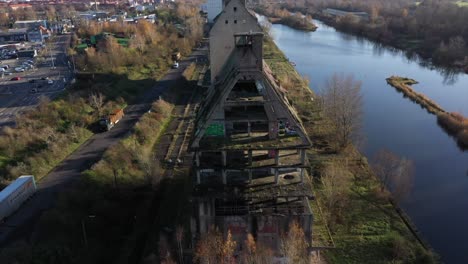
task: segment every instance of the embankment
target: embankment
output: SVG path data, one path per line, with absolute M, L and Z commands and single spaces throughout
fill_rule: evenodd
M 316 31 L 318 27 L 316 25 L 309 21 L 305 19 L 296 17 L 297 16 L 289 15 L 291 16 L 281 17 L 280 18 L 274 17 L 268 17 L 268 20 L 273 24 L 282 24 L 290 27 L 296 29 L 304 31 Z
M 432 114 L 436 115 L 438 123 L 447 133 L 456 139 L 459 146 L 464 149 L 468 148 L 468 118 L 459 113 L 453 112 L 449 112 L 445 110 L 435 102 L 424 95 L 415 91 L 410 86 L 419 83 L 412 79 L 396 76 L 392 76 L 386 79 L 387 83 L 403 94 L 412 101 L 418 104 Z
M 285 90 L 287 98 L 296 110 L 313 143 L 313 147 L 308 152 L 308 157 L 314 182 L 315 200 L 311 202 L 315 218 L 313 227 L 314 241 L 313 248 L 329 248 L 331 244 L 326 241 L 331 235 L 333 242 L 331 246 L 336 248 L 323 252 L 328 263 L 389 263 L 393 261 L 405 261 L 409 263 L 435 263 L 435 257 L 429 248 L 424 243 L 420 243 L 417 233 L 409 224 L 410 220 L 398 211 L 399 210 L 388 196 L 380 191 L 380 181 L 373 173 L 366 159 L 352 145 L 346 150 L 337 152 L 331 147 L 333 139 L 330 135 L 333 127 L 323 114 L 320 102 L 309 88 L 307 82 L 302 79 L 288 60 L 271 39 L 266 39 L 264 46 L 264 59 Z M 350 175 L 350 193 L 346 201 L 345 209 L 338 212 L 332 211 L 327 207 L 326 190 L 320 180 L 323 170 L 328 167 L 342 169 L 345 174 Z M 393 252 L 392 247 L 398 251 Z
M 270 11 L 266 8 L 256 8 L 253 10 L 257 13 L 266 17 L 270 23 L 275 24 L 282 24 L 298 30 L 307 31 L 315 31 L 318 27 L 312 22 L 312 18 L 309 16 L 304 16 L 301 14 L 295 14 L 285 10 L 274 11 Z

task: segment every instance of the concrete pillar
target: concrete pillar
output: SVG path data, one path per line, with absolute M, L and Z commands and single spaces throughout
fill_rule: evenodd
M 225 151 L 223 151 L 221 152 L 222 156 L 222 166 L 226 166 L 227 162 L 227 152 Z
M 223 169 L 222 172 L 222 181 L 225 186 L 227 183 L 227 175 L 226 170 Z
M 279 170 L 277 169 L 275 169 L 275 184 L 278 184 L 279 182 Z
M 196 172 L 197 182 L 197 184 L 201 184 L 201 179 L 200 172 L 197 168 Z
M 278 166 L 279 164 L 279 150 L 275 150 L 275 165 Z
M 251 166 L 252 166 L 252 150 L 248 150 L 248 165 Z
M 300 175 L 301 183 L 305 182 L 304 181 L 305 168 L 301 168 L 300 171 Z
M 200 154 L 197 150 L 197 152 L 195 152 L 195 156 L 196 166 L 199 167 L 200 165 Z
M 250 184 L 252 181 L 252 173 L 253 175 L 252 170 L 248 170 L 249 182 Z
M 303 165 L 305 165 L 306 154 L 306 150 L 305 149 L 301 149 L 300 153 L 301 163 Z

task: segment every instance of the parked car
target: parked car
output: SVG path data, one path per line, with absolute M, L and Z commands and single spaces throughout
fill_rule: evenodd
M 16 81 L 21 80 L 21 78 L 17 76 L 12 78 L 11 77 L 11 81 Z
M 37 93 L 37 88 L 32 88 L 31 91 L 31 93 Z
M 178 69 L 179 67 L 179 63 L 178 62 L 174 62 L 174 64 L 172 66 L 173 69 Z
M 12 73 L 10 72 L 4 72 L 5 75 L 12 75 Z
M 19 72 L 23 72 L 26 70 L 24 68 L 18 67 L 14 69 L 16 70 L 15 71 Z
M 51 85 L 52 83 L 53 85 L 53 80 L 48 80 L 47 83 Z
M 30 82 L 28 83 L 35 83 L 37 81 L 33 79 L 32 79 L 28 81 Z
M 41 77 L 41 80 L 48 80 L 50 78 L 48 77 Z

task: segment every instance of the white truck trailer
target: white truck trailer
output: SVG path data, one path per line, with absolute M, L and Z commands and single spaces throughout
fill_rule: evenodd
M 13 182 L 0 192 L 0 221 L 4 220 L 7 217 L 16 211 L 21 205 L 23 203 L 36 192 L 36 184 L 34 178 L 34 176 L 30 175 L 21 176 Z

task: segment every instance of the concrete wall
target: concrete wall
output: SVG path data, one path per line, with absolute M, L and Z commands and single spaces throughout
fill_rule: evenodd
M 233 50 L 235 46 L 234 34 L 244 32 L 261 32 L 262 29 L 258 23 L 257 19 L 248 12 L 242 0 L 230 0 L 227 4 L 223 11 L 217 19 L 213 27 L 210 32 L 210 54 L 211 76 L 211 81 L 213 82 Z
M 223 8 L 223 1 L 221 0 L 207 0 L 206 5 L 206 11 L 208 14 L 207 18 L 210 23 L 214 22 L 214 18 L 220 14 Z

